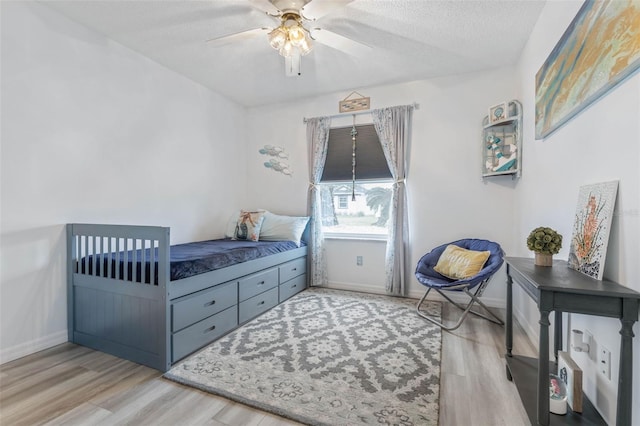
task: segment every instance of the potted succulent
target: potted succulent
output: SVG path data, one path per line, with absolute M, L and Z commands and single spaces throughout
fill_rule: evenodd
M 539 266 L 552 266 L 553 261 L 552 256 L 560 251 L 562 244 L 562 236 L 554 230 L 548 227 L 539 227 L 532 230 L 527 239 L 527 247 L 531 250 L 535 252 L 535 264 Z

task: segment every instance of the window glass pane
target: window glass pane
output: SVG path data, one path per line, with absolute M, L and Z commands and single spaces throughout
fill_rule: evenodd
M 348 201 L 346 196 L 340 196 L 338 197 L 339 201 L 338 208 L 341 209 L 348 209 Z
M 371 182 L 356 182 L 355 189 L 355 202 L 352 198 L 352 183 L 348 182 L 338 183 L 328 183 L 322 184 L 323 210 L 323 229 L 326 234 L 352 234 L 387 235 L 387 229 L 390 201 L 391 203 L 392 180 Z

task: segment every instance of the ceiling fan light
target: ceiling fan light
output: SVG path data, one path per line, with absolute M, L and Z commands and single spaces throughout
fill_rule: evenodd
M 297 46 L 299 46 L 305 39 L 305 34 L 303 28 L 298 25 L 293 25 L 295 26 L 288 27 L 288 36 L 290 41 L 292 45 Z
M 278 51 L 280 55 L 288 59 L 295 56 L 299 60 L 300 56 L 308 54 L 312 48 L 312 40 L 309 32 L 302 24 L 302 19 L 298 13 L 288 12 L 281 15 L 281 25 L 268 33 L 268 39 L 271 46 Z
M 308 39 L 305 37 L 301 42 L 298 47 L 298 48 L 300 52 L 303 56 L 307 54 L 312 50 L 312 46 Z
M 287 57 L 291 56 L 293 48 L 292 44 L 288 39 L 279 50 L 280 55 Z
M 282 49 L 286 42 L 288 38 L 287 33 L 282 27 L 278 27 L 269 33 L 268 36 L 270 44 L 274 49 L 278 50 Z

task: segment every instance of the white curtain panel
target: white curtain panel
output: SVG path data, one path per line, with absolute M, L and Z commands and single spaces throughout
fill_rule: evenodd
M 409 250 L 408 214 L 406 188 L 405 182 L 406 176 L 407 153 L 411 131 L 411 121 L 414 107 L 410 105 L 399 106 L 372 110 L 373 123 L 381 143 L 388 166 L 394 180 L 388 225 L 389 231 L 385 260 L 386 282 L 386 292 L 393 295 L 405 296 L 407 288 L 406 281 L 411 272 L 407 263 Z
M 327 286 L 327 274 L 324 239 L 322 227 L 322 220 L 321 189 L 319 185 L 326 159 L 331 120 L 330 117 L 316 117 L 307 120 L 307 139 L 309 150 L 309 179 L 308 202 L 308 214 L 310 218 L 310 232 L 308 250 L 310 281 L 310 286 Z

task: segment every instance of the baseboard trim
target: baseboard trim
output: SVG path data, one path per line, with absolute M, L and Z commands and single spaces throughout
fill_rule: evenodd
M 536 324 L 531 324 L 527 319 L 523 313 L 514 306 L 513 309 L 513 317 L 523 329 L 527 337 L 536 350 L 538 350 L 539 344 L 539 329 Z
M 386 294 L 386 291 L 384 289 L 384 285 L 379 286 L 375 285 L 359 283 L 347 283 L 343 282 L 329 281 L 327 287 L 327 288 L 360 292 L 378 294 Z
M 68 341 L 68 334 L 66 329 L 46 336 L 16 345 L 12 347 L 0 350 L 0 365 L 46 349 L 64 343 Z

